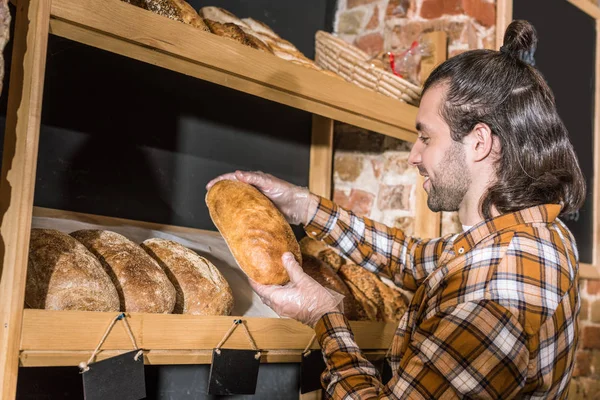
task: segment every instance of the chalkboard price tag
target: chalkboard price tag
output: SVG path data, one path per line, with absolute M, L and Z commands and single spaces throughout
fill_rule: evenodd
M 83 378 L 84 400 L 138 400 L 146 397 L 146 393 L 144 369 L 144 359 L 143 354 L 136 358 L 139 350 L 133 351 L 88 365 L 88 370 L 82 373 Z
M 301 366 L 301 385 L 300 390 L 302 394 L 322 389 L 321 380 L 321 374 L 325 371 L 326 367 L 321 350 L 313 350 L 302 355 Z
M 220 349 L 213 349 L 211 366 L 209 374 L 209 385 L 208 394 L 213 395 L 255 394 L 260 363 L 260 357 L 257 358 L 258 350 L 244 350 L 224 349 Z
M 382 374 L 382 383 L 385 385 L 390 381 L 393 375 L 393 372 L 388 359 L 386 357 L 383 361 Z

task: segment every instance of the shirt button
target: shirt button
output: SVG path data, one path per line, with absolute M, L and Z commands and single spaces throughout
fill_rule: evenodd
M 317 232 L 313 231 L 312 232 L 311 231 L 312 235 L 316 236 L 317 234 Z
M 464 248 L 462 247 L 458 249 L 458 253 L 461 254 L 465 253 L 464 252 Z

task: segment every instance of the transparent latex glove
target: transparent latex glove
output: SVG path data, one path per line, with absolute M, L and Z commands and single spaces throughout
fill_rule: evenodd
M 236 171 L 236 172 L 225 174 L 217 177 L 209 182 L 206 187 L 208 191 L 216 182 L 226 179 L 240 181 L 254 186 L 273 202 L 290 224 L 307 224 L 311 195 L 308 189 L 304 187 L 297 186 L 268 174 L 262 172 Z
M 329 312 L 342 312 L 343 295 L 325 288 L 304 272 L 291 253 L 287 252 L 282 257 L 283 264 L 290 277 L 290 282 L 285 285 L 263 285 L 250 280 L 251 286 L 265 304 L 270 307 L 280 316 L 292 318 L 313 328 L 322 316 Z

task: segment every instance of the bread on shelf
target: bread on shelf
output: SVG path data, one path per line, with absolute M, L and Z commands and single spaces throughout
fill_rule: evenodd
M 230 286 L 218 269 L 208 260 L 195 252 L 174 241 L 157 238 L 152 238 L 144 241 L 140 246 L 163 268 L 176 291 L 176 301 L 173 313 L 180 314 L 188 314 L 209 316 L 224 315 L 230 315 L 234 304 L 234 300 Z
M 169 18 L 173 20 L 180 21 L 200 29 L 209 32 L 208 28 L 193 7 L 184 0 L 121 0 L 127 3 L 137 6 L 155 13 Z
M 254 36 L 246 33 L 240 26 L 232 23 L 223 23 L 208 19 L 204 19 L 205 24 L 209 27 L 210 32 L 218 36 L 225 37 L 235 41 L 243 45 L 272 54 L 273 52 L 271 48 Z
M 216 183 L 208 192 L 206 196 L 206 202 L 212 220 L 224 238 L 233 256 L 240 267 L 251 279 L 259 283 L 283 285 L 290 281 L 282 262 L 282 255 L 286 252 L 291 252 L 301 265 L 302 260 L 298 243 L 289 224 L 273 203 L 253 186 L 238 181 L 224 180 Z
M 31 230 L 28 260 L 25 300 L 26 305 L 31 308 L 57 310 L 102 311 L 120 311 L 119 297 L 115 286 L 101 264 L 93 254 L 89 252 L 85 246 L 69 235 L 53 229 L 35 229 Z
M 232 13 L 222 8 L 213 6 L 206 6 L 199 9 L 198 13 L 202 18 L 225 24 L 226 23 L 232 23 L 243 28 L 250 28 L 246 23 Z
M 303 254 L 309 254 L 321 260 L 340 276 L 358 302 L 362 305 L 369 319 L 377 321 L 382 320 L 387 322 L 392 321 L 399 321 L 406 310 L 409 300 L 404 290 L 392 287 L 393 283 L 387 284 L 375 274 L 349 261 L 337 252 L 334 248 L 328 246 L 323 242 L 306 237 L 299 241 Z
M 120 298 L 122 311 L 133 312 L 162 313 L 170 313 L 174 310 L 176 294 L 174 286 L 169 280 L 166 274 L 154 259 L 147 254 L 140 246 L 123 236 L 115 232 L 104 230 L 79 230 L 70 234 L 88 248 L 101 262 L 108 272 L 116 287 Z
M 302 267 L 305 273 L 307 274 L 324 287 L 334 291 L 343 295 L 343 311 L 348 320 L 368 320 L 367 314 L 362 306 L 354 297 L 348 287 L 343 281 L 327 264 L 315 257 L 307 254 L 302 254 L 303 262 Z

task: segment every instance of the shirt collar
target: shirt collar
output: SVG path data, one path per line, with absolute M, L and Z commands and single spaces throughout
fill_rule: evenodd
M 503 214 L 497 217 L 482 221 L 463 233 L 459 234 L 454 242 L 453 247 L 456 254 L 463 254 L 469 251 L 481 241 L 498 232 L 519 225 L 535 223 L 552 223 L 559 215 L 561 208 L 560 204 L 546 204 L 528 208 L 512 213 Z

